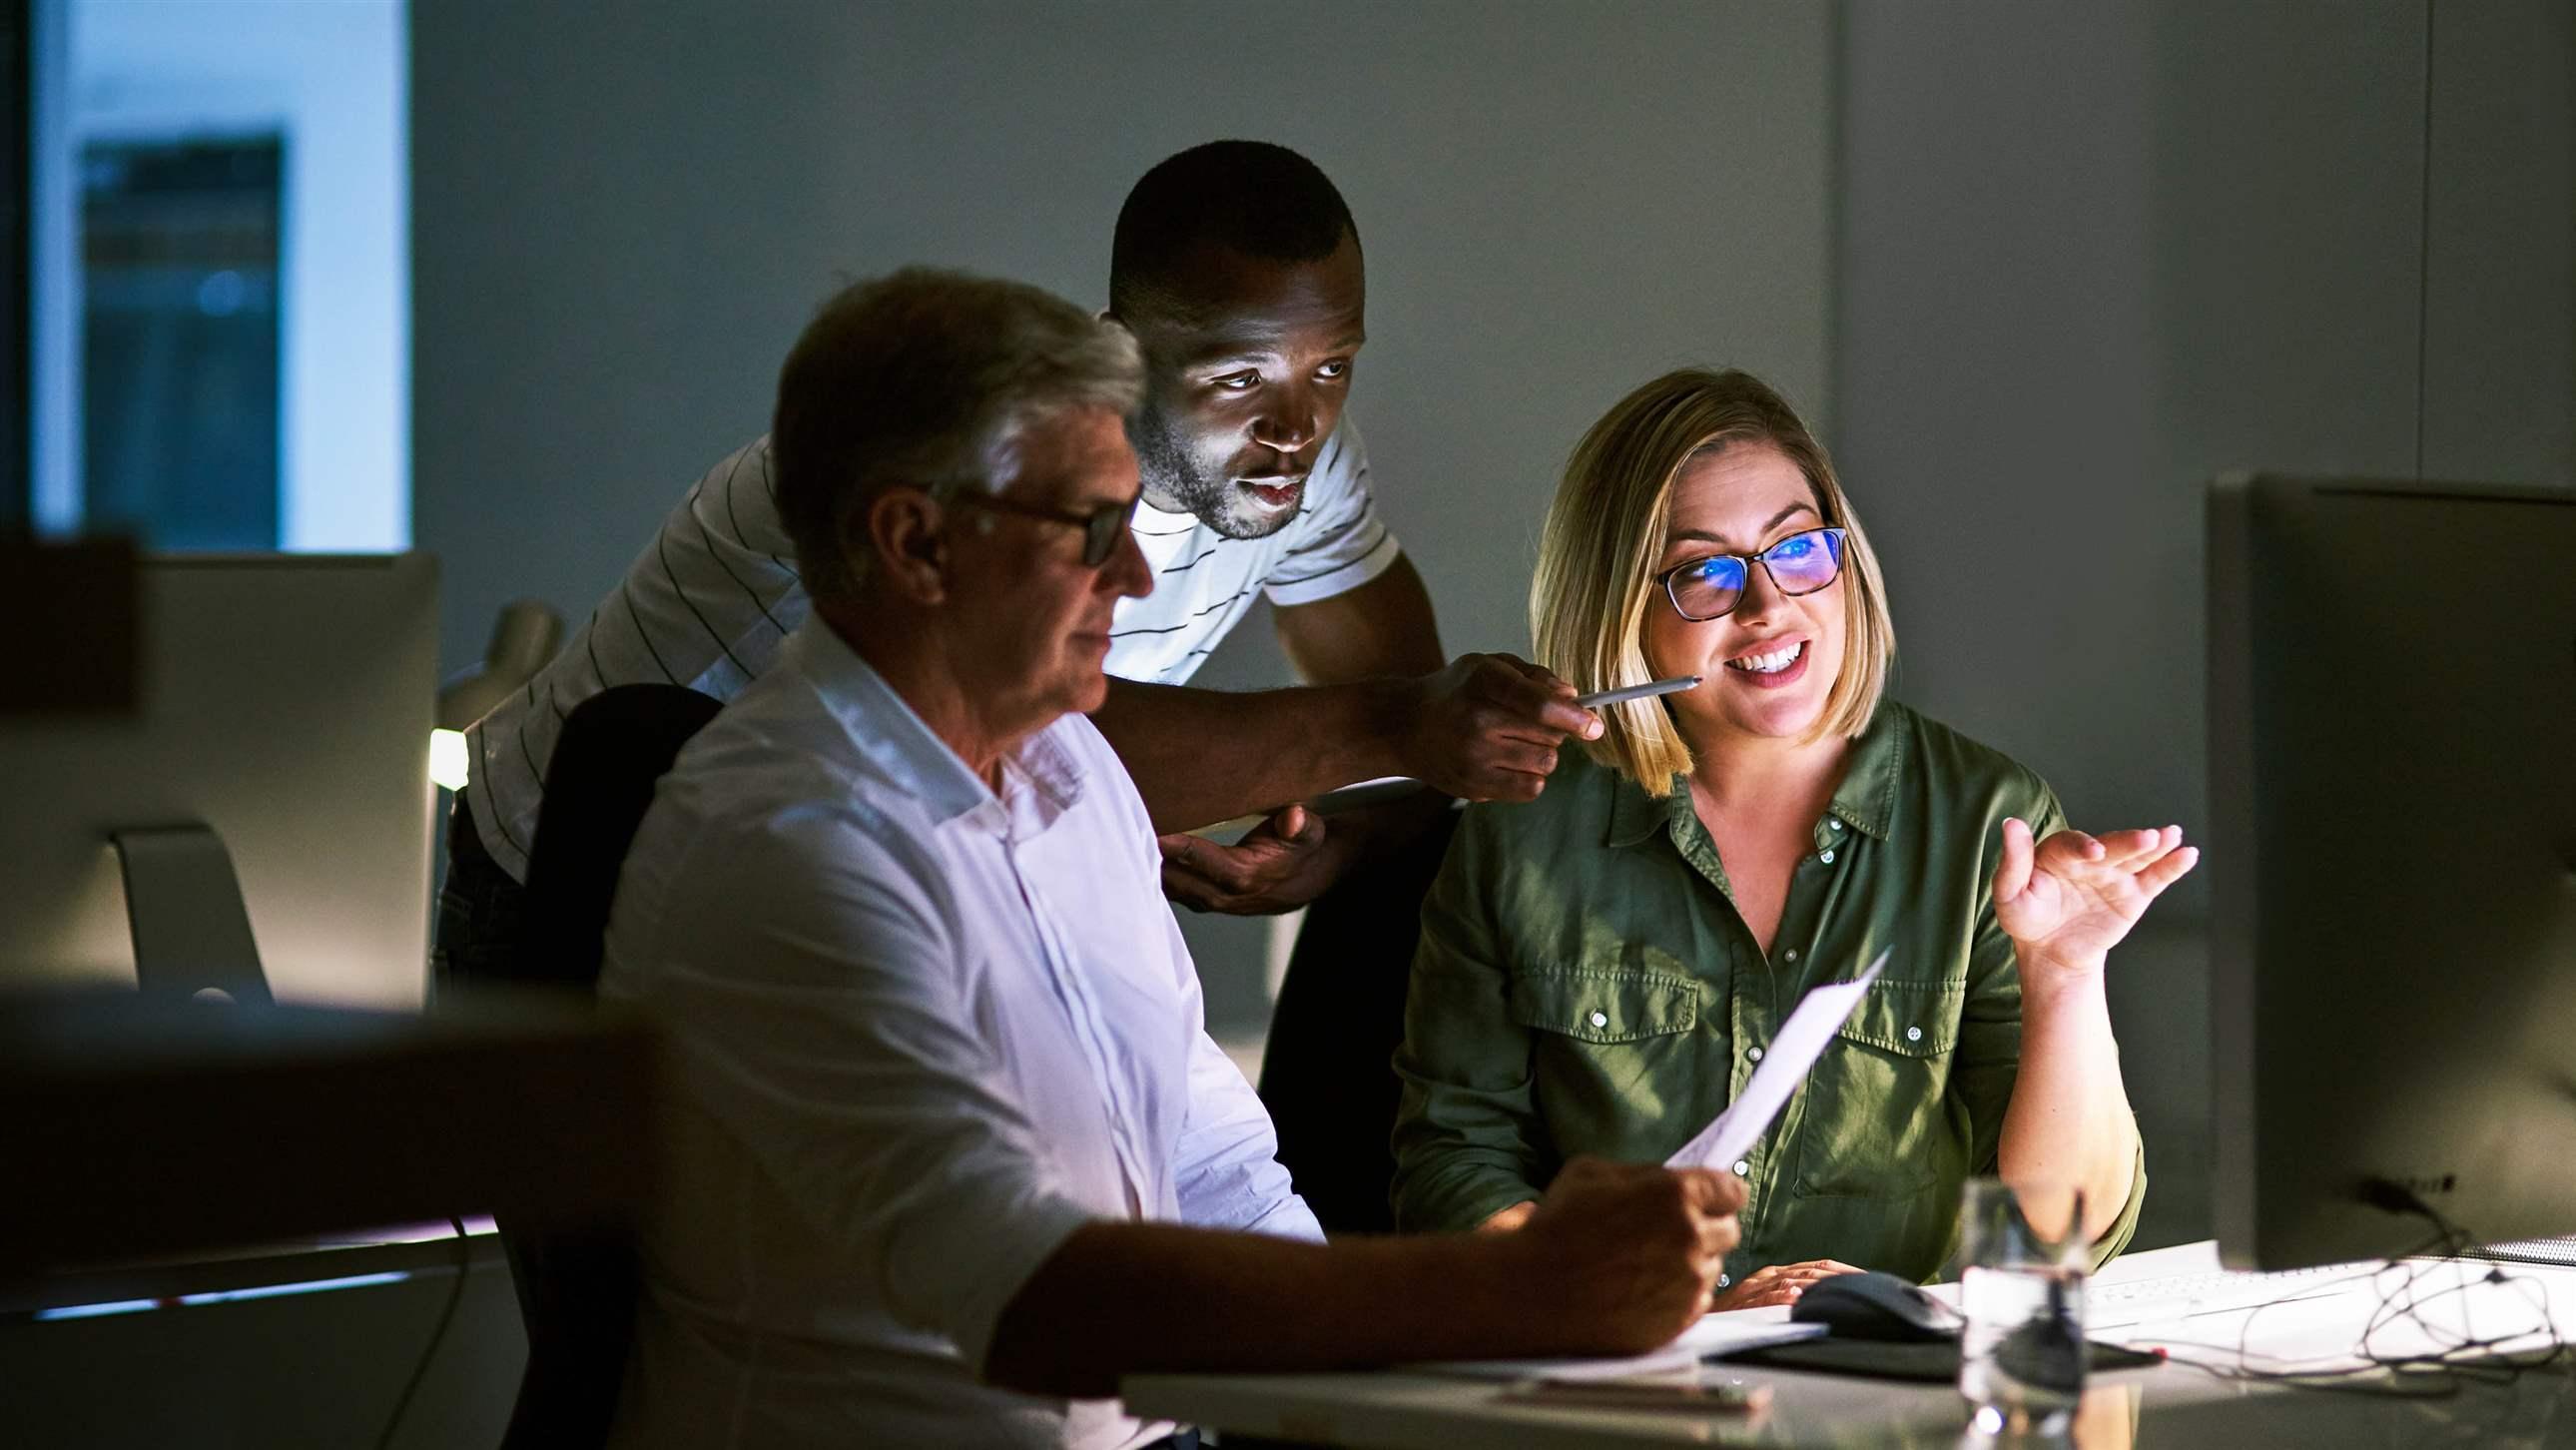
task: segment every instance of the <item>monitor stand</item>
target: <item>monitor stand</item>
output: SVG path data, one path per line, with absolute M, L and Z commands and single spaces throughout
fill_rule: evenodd
M 208 825 L 118 830 L 111 836 L 120 856 L 139 987 L 148 993 L 221 997 L 225 1000 L 266 1004 L 272 1001 L 234 868 L 221 838 Z

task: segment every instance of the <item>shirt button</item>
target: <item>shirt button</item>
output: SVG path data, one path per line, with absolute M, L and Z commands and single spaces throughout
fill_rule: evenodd
M 1763 1050 L 1757 1046 L 1749 1049 L 1747 1055 L 1748 1060 L 1757 1063 L 1763 1059 Z
M 1591 1026 L 1597 1029 L 1605 1026 L 1608 1020 L 1605 1013 L 1595 1010 L 1589 1014 L 1588 1020 Z
M 1790 948 L 1784 954 L 1784 960 L 1791 962 L 1795 962 L 1799 956 L 1798 950 L 1794 948 Z
M 1836 854 L 1833 850 L 1829 849 L 1822 853 L 1821 860 L 1827 864 L 1831 864 L 1835 861 Z
M 1717 1287 L 1723 1289 L 1731 1286 L 1732 1280 L 1730 1275 L 1722 1272 L 1716 1280 Z
M 1739 1159 L 1733 1166 L 1733 1172 L 1740 1178 L 1748 1175 L 1750 1168 L 1749 1160 Z
M 1841 832 L 1844 828 L 1844 823 L 1837 819 L 1831 819 L 1828 821 L 1829 829 L 1835 832 Z
M 1909 1026 L 1904 1034 L 1909 1042 L 1919 1041 L 1923 1035 L 1919 1026 Z

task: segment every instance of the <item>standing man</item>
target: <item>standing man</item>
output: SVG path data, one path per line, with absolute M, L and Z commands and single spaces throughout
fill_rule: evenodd
M 1529 799 L 1539 792 L 1564 738 L 1597 734 L 1600 722 L 1569 704 L 1574 688 L 1510 656 L 1467 656 L 1444 667 L 1428 595 L 1375 510 L 1364 447 L 1343 409 L 1364 335 L 1364 277 L 1358 233 L 1336 188 L 1303 156 L 1262 142 L 1220 141 L 1177 154 L 1147 172 L 1122 206 L 1113 243 L 1110 311 L 1144 347 L 1145 399 L 1128 425 L 1146 482 L 1134 532 L 1158 587 L 1117 604 L 1107 665 L 1114 679 L 1097 721 L 1128 766 L 1164 838 L 1166 890 L 1194 908 L 1281 911 L 1321 892 L 1370 837 L 1413 829 L 1422 804 L 1324 823 L 1292 804 L 1231 848 L 1175 833 L 1377 776 L 1409 774 L 1465 799 Z M 616 683 L 669 681 L 728 700 L 767 670 L 811 606 L 779 508 L 776 458 L 766 437 L 722 461 L 695 486 L 555 661 L 468 733 L 472 783 L 459 797 L 437 936 L 443 972 L 502 972 L 520 937 L 518 897 L 560 722 L 582 700 Z M 1259 593 L 1273 600 L 1279 635 L 1308 686 L 1242 695 L 1181 688 Z
M 645 1217 L 637 1333 L 612 1444 L 622 1449 L 879 1445 L 1128 1448 L 1165 1442 L 1172 1426 L 1135 1422 L 1113 1397 L 1121 1376 L 1147 1371 L 1316 1370 L 1408 1360 L 1641 1351 L 1672 1338 L 1706 1305 L 1744 1194 L 1729 1174 L 1584 1161 L 1559 1174 L 1520 1233 L 1378 1238 L 1328 1247 L 1276 1162 L 1261 1105 L 1204 1031 L 1196 974 L 1159 889 L 1154 823 L 1089 712 L 1111 692 L 1102 668 L 1128 607 L 1159 586 L 1128 517 L 1141 506 L 1137 465 L 1122 426 L 1143 375 L 1130 335 L 1032 287 L 911 270 L 852 288 L 826 304 L 782 370 L 774 432 L 777 498 L 812 604 L 765 671 L 681 753 L 639 826 L 614 898 L 601 990 L 652 1011 L 669 1033 L 674 1068 L 660 1123 L 671 1155 Z

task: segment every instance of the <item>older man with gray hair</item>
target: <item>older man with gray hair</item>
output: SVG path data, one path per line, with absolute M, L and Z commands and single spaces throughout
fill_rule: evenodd
M 1122 416 L 1137 403 L 1141 365 L 1126 333 L 1032 287 L 909 270 L 847 290 L 824 306 L 785 364 L 774 424 L 780 505 L 815 605 L 782 653 L 682 754 L 634 839 L 607 934 L 604 992 L 640 1002 L 669 1024 L 681 1065 L 668 1109 L 672 1160 L 645 1227 L 646 1294 L 615 1443 L 624 1446 L 961 1445 L 1131 1447 L 1174 1433 L 1127 1417 L 1111 1395 L 1120 1374 L 1148 1370 L 1310 1368 L 1410 1359 L 1642 1349 L 1672 1336 L 1705 1304 L 1743 1194 L 1729 1176 L 1587 1162 L 1568 1168 L 1520 1234 L 1325 1243 L 1290 1187 L 1261 1104 L 1204 1031 L 1197 978 L 1162 894 L 1154 826 L 1118 758 L 1082 713 L 1100 705 L 1113 607 L 1153 585 L 1127 524 L 1140 487 Z

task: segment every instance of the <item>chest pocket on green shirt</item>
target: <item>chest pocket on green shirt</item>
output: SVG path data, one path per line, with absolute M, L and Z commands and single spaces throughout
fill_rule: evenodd
M 1698 1080 L 1700 983 L 1681 971 L 1659 972 L 1650 969 L 1540 966 L 1512 976 L 1506 1004 L 1512 1020 L 1528 1032 L 1532 1103 L 1557 1140 L 1618 1161 L 1658 1161 L 1662 1155 L 1663 1121 L 1676 1111 L 1666 1096 Z
M 1805 1197 L 1896 1197 L 1916 1194 L 1945 1177 L 1956 1178 L 1967 1147 L 1956 1116 L 1945 1099 L 1951 1056 L 1957 1044 L 1965 984 L 1880 981 L 1871 986 L 1811 1072 L 1798 1129 L 1796 1192 Z
M 1510 984 L 1509 1007 L 1513 1021 L 1524 1027 L 1598 1044 L 1630 1043 L 1644 1038 L 1689 1031 L 1697 1022 L 1698 983 L 1685 975 L 1652 972 L 1578 968 L 1538 969 L 1515 974 Z

